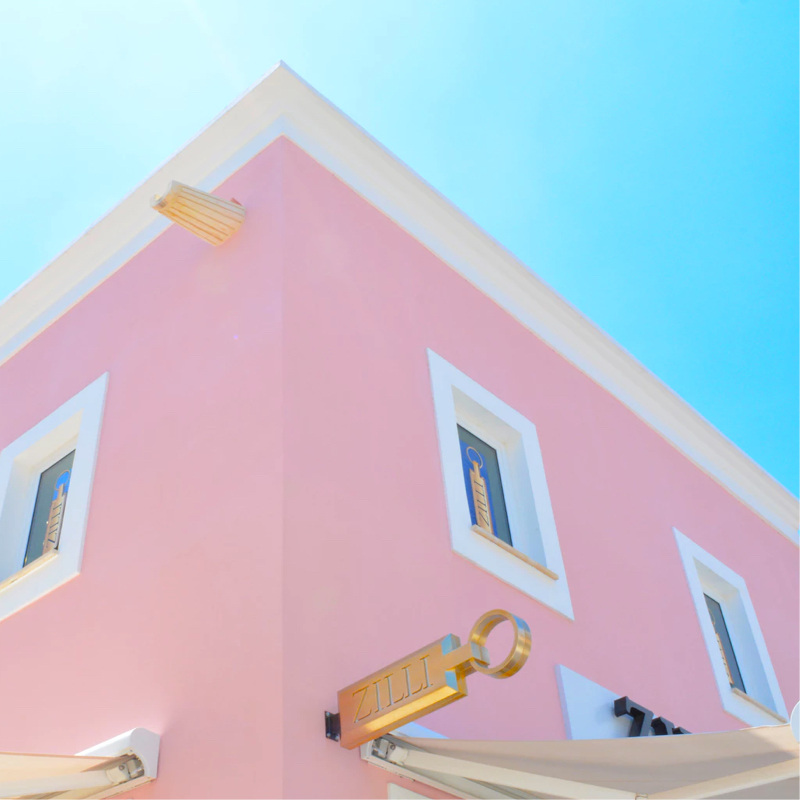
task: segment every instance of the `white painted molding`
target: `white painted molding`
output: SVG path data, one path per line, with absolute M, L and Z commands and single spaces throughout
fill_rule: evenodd
M 210 192 L 279 136 L 285 135 L 383 212 L 630 409 L 727 490 L 797 545 L 798 500 L 669 388 L 410 169 L 281 62 L 74 243 L 0 305 L 0 363 L 6 360 L 164 231 L 169 223 L 150 208 L 148 199 L 173 179 Z

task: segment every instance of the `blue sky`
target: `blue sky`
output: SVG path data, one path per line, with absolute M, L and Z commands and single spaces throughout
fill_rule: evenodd
M 0 3 L 0 149 L 3 155 L 1 298 L 9 293 L 68 245 L 281 58 L 582 310 L 795 494 L 798 486 L 798 9 L 794 0 L 742 0 L 454 2 L 370 2 L 187 0 L 132 3 L 4 1 Z

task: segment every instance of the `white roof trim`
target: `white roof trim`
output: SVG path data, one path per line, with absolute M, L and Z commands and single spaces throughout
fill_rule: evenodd
M 389 217 L 618 399 L 726 489 L 797 545 L 798 500 L 653 374 L 391 153 L 281 62 L 261 80 L 74 243 L 0 304 L 0 365 L 164 231 L 169 222 L 152 211 L 148 201 L 173 179 L 210 192 L 280 135 L 285 135 Z

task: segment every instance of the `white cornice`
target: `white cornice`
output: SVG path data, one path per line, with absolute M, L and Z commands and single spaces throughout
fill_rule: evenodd
M 285 135 L 363 196 L 628 407 L 725 488 L 793 542 L 797 544 L 798 500 L 628 353 L 410 169 L 282 63 L 277 66 L 60 255 L 0 305 L 0 364 L 10 357 L 156 237 L 170 224 L 150 208 L 149 199 L 173 179 L 210 192 L 281 134 Z

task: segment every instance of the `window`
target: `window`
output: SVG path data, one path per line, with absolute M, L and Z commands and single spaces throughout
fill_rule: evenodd
M 36 497 L 23 567 L 57 549 L 64 515 L 71 471 L 75 451 L 74 450 L 41 473 Z
M 675 536 L 721 701 L 726 711 L 751 726 L 768 725 L 786 721 L 786 709 L 754 608 L 744 579 L 674 528 Z
M 0 456 L 0 620 L 79 574 L 108 376 L 103 375 L 1 451 Z
M 503 492 L 497 452 L 496 450 L 458 424 L 458 429 L 467 496 L 472 523 L 491 535 L 496 536 L 507 544 L 512 545 L 511 537 Z
M 736 658 L 733 649 L 721 606 L 719 602 L 704 594 L 705 601 L 710 615 L 720 653 L 729 683 L 744 693 L 745 690 Z
M 452 548 L 455 552 L 569 618 L 574 617 L 536 430 L 534 424 L 429 349 L 428 353 Z

